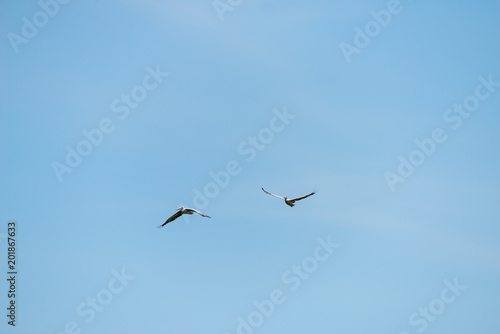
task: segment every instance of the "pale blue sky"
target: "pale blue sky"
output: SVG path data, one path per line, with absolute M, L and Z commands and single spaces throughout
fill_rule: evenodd
M 18 316 L 15 330 L 5 322 L 7 281 L 1 279 L 2 333 L 61 333 L 68 324 L 85 333 L 245 333 L 238 321 L 258 312 L 254 302 L 269 299 L 272 291 L 281 291 L 284 301 L 252 331 L 256 333 L 442 333 L 499 333 L 500 291 L 499 120 L 500 86 L 482 84 L 480 77 L 500 83 L 499 1 L 400 1 L 398 13 L 348 63 L 340 48 L 341 42 L 354 45 L 355 31 L 373 20 L 370 12 L 384 10 L 392 1 L 242 1 L 220 19 L 211 1 L 73 1 L 59 7 L 34 36 L 13 47 L 12 38 L 22 38 L 24 22 L 45 18 L 39 3 L 1 2 L 1 129 L 2 157 L 0 238 L 13 218 L 18 224 Z M 201 191 L 233 160 L 239 169 L 201 210 L 213 219 L 192 216 L 156 229 L 182 204 L 192 207 L 196 189 Z M 400 155 L 406 159 L 418 148 L 414 141 L 428 139 L 437 127 L 447 136 L 407 179 L 391 190 L 383 174 L 397 173 Z M 57 177 L 52 163 L 66 164 L 66 146 L 74 150 L 86 138 L 82 132 L 98 128 L 103 121 L 112 128 L 72 172 Z M 447 110 L 467 99 L 480 104 L 456 130 L 443 117 Z M 318 193 L 291 208 L 262 192 L 261 187 L 280 195 L 299 196 L 314 190 Z M 148 93 L 126 117 L 111 106 L 124 107 L 123 95 Z M 323 261 L 317 261 L 318 237 L 341 245 Z M 466 287 L 451 303 L 443 303 L 442 291 L 455 280 Z M 250 159 L 251 137 L 263 138 L 276 125 L 279 129 Z M 109 298 L 113 299 L 90 320 L 88 298 Z M 301 279 L 292 267 L 317 263 L 307 278 Z M 121 287 L 115 277 L 121 270 L 134 278 Z M 440 313 L 431 320 L 418 312 L 430 307 Z M 155 69 L 170 73 L 155 80 L 147 75 Z M 284 122 L 274 118 L 285 110 L 291 117 Z M 0 239 L 1 256 L 6 264 L 5 239 Z M 471 97 L 478 92 L 489 95 L 482 100 Z M 292 279 L 302 284 L 292 291 Z

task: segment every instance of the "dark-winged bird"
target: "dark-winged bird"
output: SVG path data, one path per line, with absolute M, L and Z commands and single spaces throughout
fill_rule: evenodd
M 196 213 L 204 217 L 212 218 L 209 216 L 204 214 L 197 210 L 188 208 L 180 207 L 175 210 L 179 210 L 178 211 L 166 220 L 162 225 L 158 226 L 158 228 L 163 226 L 173 221 L 184 214 L 193 215 L 191 214 Z

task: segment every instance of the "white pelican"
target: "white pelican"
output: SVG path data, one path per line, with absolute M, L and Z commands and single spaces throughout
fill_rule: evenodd
M 295 202 L 306 198 L 310 196 L 315 194 L 315 192 L 313 192 L 309 194 L 304 196 L 291 199 L 288 199 L 286 196 L 284 197 L 279 196 L 268 192 L 263 188 L 261 188 L 264 192 L 272 196 L 283 199 L 288 206 L 293 207 Z
M 197 210 L 188 208 L 185 208 L 181 206 L 182 207 L 177 208 L 178 211 L 165 221 L 166 222 L 161 225 L 157 227 L 163 227 L 163 226 L 173 221 L 179 217 L 184 214 L 192 215 L 193 213 L 197 213 L 202 216 L 205 217 L 212 218 L 209 216 L 204 214 Z

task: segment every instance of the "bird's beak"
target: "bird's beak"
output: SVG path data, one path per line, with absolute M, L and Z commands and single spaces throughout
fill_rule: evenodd
M 180 210 L 182 208 L 180 207 L 175 210 Z

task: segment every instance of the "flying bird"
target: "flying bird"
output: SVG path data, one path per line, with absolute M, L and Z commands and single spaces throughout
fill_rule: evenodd
M 185 208 L 181 206 L 182 207 L 177 208 L 178 211 L 166 220 L 162 225 L 158 226 L 158 228 L 162 227 L 167 224 L 173 221 L 184 214 L 193 215 L 191 214 L 196 213 L 204 217 L 212 218 L 209 216 L 204 214 L 197 210 L 188 208 Z
M 265 193 L 275 197 L 283 199 L 288 206 L 293 207 L 295 202 L 306 198 L 315 194 L 315 192 L 313 192 L 309 194 L 304 196 L 291 199 L 289 199 L 285 196 L 286 197 L 282 197 L 271 193 L 267 191 L 263 188 L 261 188 Z

